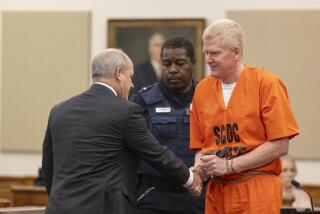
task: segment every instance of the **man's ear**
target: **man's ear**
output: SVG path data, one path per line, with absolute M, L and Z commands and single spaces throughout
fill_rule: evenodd
M 120 67 L 118 67 L 115 72 L 115 77 L 117 81 L 122 81 L 123 77 L 123 75 L 122 68 Z
M 242 51 L 240 47 L 239 46 L 235 46 L 234 51 L 235 55 L 237 59 L 241 57 L 241 51 Z

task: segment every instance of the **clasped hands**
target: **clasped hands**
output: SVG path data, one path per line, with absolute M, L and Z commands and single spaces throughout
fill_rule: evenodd
M 220 176 L 230 174 L 233 172 L 232 166 L 230 166 L 227 160 L 223 158 L 219 158 L 219 157 L 215 155 L 211 155 L 207 154 L 209 155 L 205 155 L 201 156 L 197 165 L 190 168 L 193 172 L 194 180 L 193 178 L 193 183 L 187 188 L 190 193 L 195 196 L 199 197 L 201 193 L 202 189 L 202 184 L 205 179 L 209 176 Z
M 220 176 L 227 175 L 233 173 L 232 161 L 231 159 L 231 164 L 227 159 L 223 158 L 219 158 L 218 156 L 210 154 L 207 154 L 200 157 L 198 164 L 199 167 L 203 170 L 206 177 L 209 176 Z

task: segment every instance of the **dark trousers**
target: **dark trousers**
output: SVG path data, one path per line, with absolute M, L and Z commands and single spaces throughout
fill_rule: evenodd
M 154 178 L 147 176 L 140 176 L 138 186 L 138 200 L 136 208 L 136 214 L 203 214 L 205 205 L 205 186 L 200 197 L 194 197 L 182 187 L 176 187 L 158 178 Z

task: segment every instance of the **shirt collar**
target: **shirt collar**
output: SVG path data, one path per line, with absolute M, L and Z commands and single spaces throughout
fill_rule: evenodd
M 93 84 L 97 84 L 102 85 L 108 88 L 117 96 L 117 94 L 115 90 L 110 86 L 107 84 L 100 82 L 96 82 Z

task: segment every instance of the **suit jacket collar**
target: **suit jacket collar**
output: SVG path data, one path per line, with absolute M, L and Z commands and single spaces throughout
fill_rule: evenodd
M 99 84 L 92 84 L 89 90 L 95 92 L 93 93 L 103 94 L 107 94 L 111 95 L 116 96 L 114 92 L 109 88 L 103 85 Z
M 115 90 L 109 85 L 105 83 L 101 82 L 96 82 L 93 84 L 97 84 L 102 85 L 108 88 L 109 89 L 117 96 L 117 94 Z

